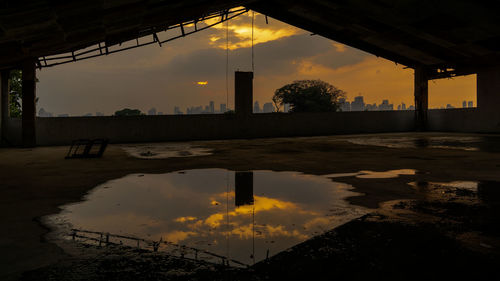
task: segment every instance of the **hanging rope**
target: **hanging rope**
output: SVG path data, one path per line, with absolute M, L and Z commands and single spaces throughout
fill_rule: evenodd
M 228 111 L 229 107 L 229 25 L 227 20 L 226 22 L 226 111 Z
M 226 171 L 226 229 L 226 257 L 230 258 L 229 257 L 229 240 L 230 230 L 229 211 L 229 171 Z
M 252 11 L 252 24 L 251 41 L 251 53 L 252 67 L 252 71 L 253 73 L 255 69 L 254 68 L 254 21 L 255 13 L 256 12 Z

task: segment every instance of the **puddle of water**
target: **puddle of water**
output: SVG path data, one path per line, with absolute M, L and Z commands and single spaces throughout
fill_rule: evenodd
M 151 143 L 149 144 L 144 144 L 122 145 L 121 146 L 122 149 L 131 156 L 142 159 L 163 159 L 177 157 L 186 157 L 205 156 L 213 154 L 213 152 L 211 149 L 199 147 L 190 144 L 182 143 Z
M 392 148 L 428 148 L 451 149 L 470 151 L 487 151 L 494 152 L 499 150 L 494 148 L 496 148 L 500 140 L 499 138 L 467 136 L 428 136 L 424 137 L 374 137 L 352 138 L 347 138 L 345 140 L 354 144 L 363 145 L 382 146 Z
M 413 169 L 400 169 L 396 170 L 392 170 L 379 172 L 373 171 L 361 171 L 354 173 L 340 173 L 324 175 L 326 176 L 324 177 L 333 178 L 351 177 L 375 179 L 396 178 L 402 175 L 415 175 L 417 171 Z
M 63 206 L 61 213 L 49 218 L 48 222 L 60 227 L 70 227 L 94 231 L 139 237 L 157 241 L 161 239 L 218 254 L 249 264 L 262 260 L 321 233 L 368 213 L 368 209 L 352 205 L 345 201 L 346 197 L 361 195 L 352 191 L 352 185 L 335 182 L 323 176 L 315 176 L 294 172 L 274 172 L 268 171 L 236 172 L 219 169 L 201 169 L 163 174 L 134 174 L 108 182 L 97 187 L 86 196 L 84 202 Z

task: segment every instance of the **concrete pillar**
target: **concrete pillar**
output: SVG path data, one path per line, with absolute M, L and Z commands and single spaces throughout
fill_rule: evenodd
M 477 76 L 477 107 L 480 112 L 497 112 L 500 107 L 500 67 L 493 67 L 491 68 L 485 68 L 478 71 Z
M 415 123 L 417 131 L 423 131 L 427 130 L 428 114 L 428 80 L 427 73 L 425 68 L 421 66 L 415 68 L 414 83 L 415 108 Z
M 23 63 L 22 70 L 22 91 L 23 95 L 22 102 L 22 141 L 24 147 L 32 147 L 36 146 L 36 137 L 35 122 L 36 114 L 35 116 L 36 108 L 36 72 L 35 63 L 32 59 Z
M 6 139 L 7 133 L 7 122 L 9 115 L 9 77 L 10 71 L 2 71 L 0 74 L 0 143 Z
M 235 74 L 235 112 L 237 116 L 243 118 L 248 117 L 252 114 L 253 110 L 253 72 L 244 72 L 236 71 Z

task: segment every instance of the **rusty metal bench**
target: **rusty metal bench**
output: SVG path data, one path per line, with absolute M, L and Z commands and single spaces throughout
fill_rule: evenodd
M 104 139 L 79 139 L 73 141 L 71 146 L 65 159 L 70 159 L 91 158 L 101 158 L 110 140 Z

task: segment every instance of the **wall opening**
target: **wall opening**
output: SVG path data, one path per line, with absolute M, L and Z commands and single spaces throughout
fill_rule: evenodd
M 473 75 L 461 76 L 448 79 L 438 79 L 429 81 L 429 109 L 444 109 L 467 108 L 473 108 L 477 107 L 477 97 L 476 76 L 474 73 Z

